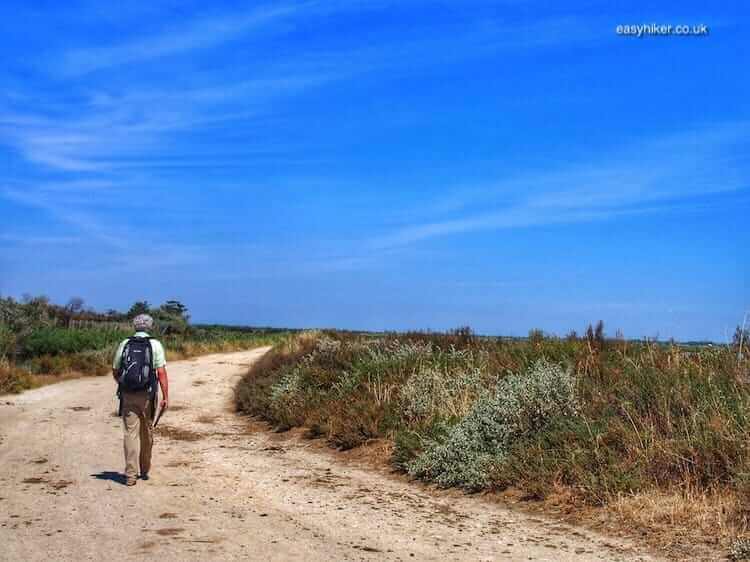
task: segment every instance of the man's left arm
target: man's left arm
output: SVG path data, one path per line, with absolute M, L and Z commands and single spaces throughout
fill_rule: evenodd
M 166 366 L 166 357 L 164 349 L 160 341 L 152 342 L 154 355 L 154 364 L 162 395 L 160 406 L 161 409 L 166 410 L 169 405 L 169 391 L 168 378 Z

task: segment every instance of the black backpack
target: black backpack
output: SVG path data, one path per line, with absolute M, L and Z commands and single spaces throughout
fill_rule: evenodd
M 132 391 L 144 390 L 152 387 L 155 377 L 155 371 L 153 367 L 153 353 L 150 338 L 138 337 L 130 337 L 126 343 L 123 350 L 120 364 L 119 379 L 121 385 L 125 390 Z

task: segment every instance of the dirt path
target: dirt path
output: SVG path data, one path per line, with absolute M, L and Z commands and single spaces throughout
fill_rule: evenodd
M 459 494 L 436 494 L 398 479 L 337 461 L 309 441 L 279 438 L 258 429 L 250 429 L 247 421 L 232 413 L 231 396 L 235 381 L 265 349 L 211 356 L 169 364 L 173 409 L 165 415 L 155 446 L 152 479 L 127 489 L 116 475 L 123 469 L 121 421 L 114 416 L 113 383 L 108 377 L 73 380 L 0 399 L 0 560 L 132 560 L 155 559 L 161 562 L 191 560 L 555 560 L 648 560 L 622 542 L 535 518 Z

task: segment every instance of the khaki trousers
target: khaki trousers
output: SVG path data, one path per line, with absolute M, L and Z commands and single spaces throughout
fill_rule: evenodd
M 124 432 L 124 451 L 126 467 L 125 471 L 127 479 L 135 479 L 140 469 L 140 475 L 146 474 L 150 470 L 153 440 L 151 401 L 148 391 L 141 391 L 137 392 L 122 392 Z

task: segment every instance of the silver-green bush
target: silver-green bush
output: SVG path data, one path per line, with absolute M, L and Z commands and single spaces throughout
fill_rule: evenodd
M 447 371 L 435 365 L 424 365 L 407 380 L 400 392 L 400 407 L 401 415 L 407 420 L 414 422 L 424 421 L 437 416 L 449 416 L 458 417 L 462 416 L 470 409 L 471 405 L 482 390 L 482 374 L 478 368 L 472 368 L 462 371 Z
M 552 417 L 576 415 L 578 411 L 574 380 L 570 371 L 540 359 L 527 373 L 510 375 L 497 384 L 494 392 L 487 392 L 477 400 L 466 416 L 450 430 L 443 442 L 429 442 L 422 453 L 406 466 L 411 475 L 425 480 L 432 481 L 443 487 L 459 486 L 471 490 L 477 490 L 488 486 L 491 470 L 503 461 L 514 441 L 521 437 L 540 430 Z
M 750 540 L 746 538 L 742 539 L 737 539 L 731 544 L 728 558 L 732 561 L 739 561 L 750 560 Z

